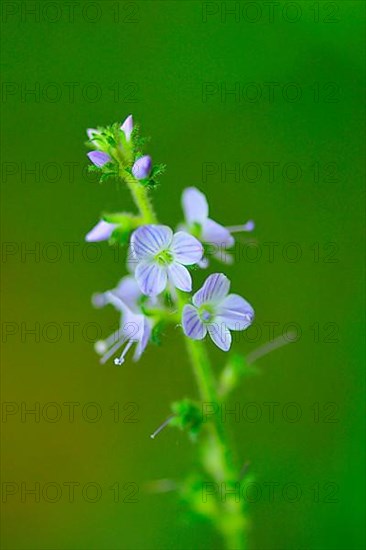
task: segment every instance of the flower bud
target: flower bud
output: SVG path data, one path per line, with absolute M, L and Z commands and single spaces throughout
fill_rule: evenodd
M 132 171 L 133 174 L 136 179 L 144 179 L 148 177 L 151 171 L 152 167 L 152 160 L 150 156 L 146 155 L 137 160 L 133 166 Z
M 107 240 L 109 239 L 117 225 L 101 220 L 97 225 L 92 228 L 90 232 L 86 235 L 85 240 L 88 242 L 97 242 Z
M 92 151 L 87 154 L 88 157 L 95 166 L 100 167 L 104 166 L 104 165 L 112 160 L 110 156 L 106 153 L 98 151 Z
M 100 133 L 97 129 L 93 128 L 88 128 L 86 131 L 87 135 L 89 139 L 89 140 L 93 142 L 93 138 Z
M 131 115 L 129 115 L 125 120 L 121 127 L 121 129 L 124 133 L 127 141 L 130 141 L 131 134 L 133 130 L 133 116 Z

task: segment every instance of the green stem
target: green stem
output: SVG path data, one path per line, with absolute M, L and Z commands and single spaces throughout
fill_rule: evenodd
M 203 457 L 203 464 L 206 470 L 219 485 L 226 484 L 239 483 L 238 472 L 235 467 L 225 426 L 219 415 L 215 414 L 213 421 L 207 422 L 208 444 L 208 449 Z M 203 342 L 185 338 L 185 343 L 199 391 L 201 399 L 205 403 L 219 404 L 219 399 L 215 377 Z M 218 519 L 218 527 L 224 539 L 227 550 L 245 550 L 245 524 L 241 501 L 237 502 L 233 495 L 229 495 L 220 502 L 222 515 Z M 157 218 L 149 198 L 148 189 L 132 176 L 125 171 L 121 165 L 120 175 L 129 187 L 133 198 L 142 218 L 142 224 L 158 223 Z M 185 301 L 181 293 L 177 292 L 178 312 L 180 320 Z
M 213 421 L 206 424 L 209 431 L 209 456 L 204 457 L 203 462 L 206 468 L 218 485 L 221 495 L 222 514 L 219 528 L 224 539 L 227 550 L 245 550 L 245 524 L 239 490 L 239 503 L 233 495 L 226 496 L 225 492 L 228 484 L 233 484 L 237 489 L 238 473 L 235 467 L 224 423 L 220 420 L 220 415 L 214 414 Z M 215 380 L 210 362 L 203 342 L 185 338 L 186 346 L 200 393 L 202 401 L 218 406 L 219 400 Z
M 202 341 L 195 341 L 189 338 L 185 338 L 186 348 L 188 352 L 202 401 L 217 406 L 219 402 L 215 381 L 209 359 L 206 350 Z M 235 478 L 235 471 L 232 457 L 229 450 L 228 439 L 224 425 L 220 419 L 220 415 L 214 414 L 213 421 L 207 425 L 211 427 L 214 426 L 214 434 L 220 449 L 221 461 L 225 468 L 225 472 L 222 472 L 223 476 L 222 481 Z
M 148 194 L 148 189 L 144 186 L 130 174 L 123 170 L 123 175 L 121 172 L 121 177 L 123 178 L 130 190 L 135 203 L 143 219 L 143 224 L 156 224 L 157 222 L 156 214 L 155 213 Z

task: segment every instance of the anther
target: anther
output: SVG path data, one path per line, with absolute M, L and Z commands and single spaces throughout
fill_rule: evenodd
M 255 361 L 271 352 L 284 346 L 295 341 L 295 333 L 289 332 L 286 337 L 282 335 L 276 338 L 272 341 L 266 343 L 255 350 L 249 354 L 246 358 L 246 363 L 249 365 L 254 363 Z
M 229 226 L 226 228 L 230 233 L 243 232 L 250 232 L 254 230 L 255 226 L 254 220 L 250 220 L 245 224 L 233 226 Z

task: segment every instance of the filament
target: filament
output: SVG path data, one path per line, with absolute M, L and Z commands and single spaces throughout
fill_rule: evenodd
M 120 335 L 121 328 L 117 329 L 117 330 L 104 340 L 104 342 L 106 345 L 108 347 L 116 342 L 118 338 Z
M 258 348 L 252 352 L 246 357 L 246 361 L 249 365 L 254 363 L 255 361 L 271 352 L 284 346 L 295 341 L 290 338 L 296 336 L 295 333 L 291 333 L 287 333 L 286 338 L 282 335 Z
M 121 358 L 115 358 L 114 363 L 114 364 L 119 366 L 123 364 L 125 360 L 124 358 L 128 351 L 130 349 L 134 342 L 134 340 L 129 340 L 120 357 Z
M 250 461 L 246 461 L 243 465 L 240 471 L 239 476 L 239 480 L 241 481 L 244 477 L 246 474 L 248 470 L 250 465 Z
M 121 347 L 127 338 L 127 336 L 124 336 L 114 344 L 100 360 L 100 363 L 103 364 Z
M 166 419 L 155 431 L 154 433 L 150 435 L 151 439 L 153 439 L 166 427 L 175 416 L 176 415 L 172 415 Z
M 234 226 L 230 226 L 226 228 L 230 233 L 243 232 L 250 232 L 254 230 L 255 224 L 253 220 L 249 220 L 246 224 L 238 225 Z

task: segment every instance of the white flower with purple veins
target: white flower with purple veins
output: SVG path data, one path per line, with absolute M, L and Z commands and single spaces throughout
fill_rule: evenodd
M 121 365 L 124 363 L 126 354 L 131 347 L 136 344 L 135 352 L 133 358 L 134 361 L 139 360 L 148 343 L 151 333 L 153 325 L 151 319 L 146 317 L 141 311 L 139 304 L 139 300 L 142 295 L 140 290 L 133 276 L 126 276 L 120 282 L 117 288 L 101 294 L 97 294 L 93 296 L 93 304 L 97 307 L 102 307 L 108 304 L 112 304 L 121 314 L 121 319 L 119 328 L 106 339 L 96 342 L 95 347 L 98 354 L 102 356 L 100 362 L 103 364 L 123 346 L 124 347 L 120 357 L 114 359 L 115 365 Z
M 254 222 L 250 221 L 245 224 L 236 226 L 225 227 L 216 222 L 209 217 L 209 208 L 207 200 L 204 194 L 194 187 L 190 187 L 183 190 L 182 201 L 182 205 L 185 216 L 186 225 L 185 226 L 188 231 L 198 237 L 202 242 L 214 245 L 216 250 L 213 254 L 216 258 L 228 263 L 232 263 L 232 257 L 225 252 L 226 248 L 230 248 L 236 243 L 231 233 L 246 231 L 252 231 L 254 228 Z M 225 250 L 217 250 L 217 247 L 221 247 Z
M 156 296 L 163 292 L 169 283 L 182 291 L 190 292 L 192 288 L 192 279 L 186 265 L 192 265 L 201 261 L 203 253 L 203 248 L 200 242 L 192 236 L 182 231 L 175 233 L 167 226 L 159 225 L 146 225 L 138 228 L 132 235 L 130 245 L 137 262 L 135 276 L 141 291 L 147 296 Z
M 202 340 L 208 333 L 213 341 L 221 350 L 226 351 L 230 349 L 232 339 L 230 331 L 244 330 L 249 327 L 254 318 L 254 311 L 250 304 L 240 296 L 235 294 L 229 294 L 230 282 L 228 278 L 222 274 L 212 274 L 206 280 L 202 288 L 195 293 L 192 299 L 194 305 L 184 305 L 183 312 L 182 322 L 185 335 L 194 340 Z

